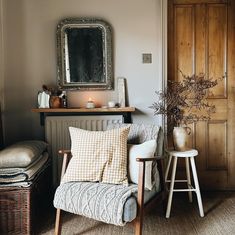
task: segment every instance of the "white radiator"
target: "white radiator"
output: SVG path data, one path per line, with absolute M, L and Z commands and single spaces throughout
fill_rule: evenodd
M 113 123 L 122 123 L 124 118 L 120 115 L 110 115 L 106 116 L 102 115 L 103 116 L 47 116 L 45 123 L 45 134 L 46 140 L 49 144 L 49 152 L 52 157 L 53 173 L 53 182 L 54 186 L 58 185 L 60 178 L 60 174 L 62 161 L 62 157 L 58 155 L 58 149 L 70 149 L 70 139 L 68 127 L 72 126 L 73 127 L 77 127 L 83 129 L 96 131 L 101 130 L 106 130 L 107 125 Z

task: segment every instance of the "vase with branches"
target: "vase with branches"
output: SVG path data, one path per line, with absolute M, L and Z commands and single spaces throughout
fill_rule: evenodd
M 215 105 L 209 103 L 207 98 L 213 95 L 211 88 L 217 86 L 220 80 L 224 79 L 225 76 L 216 79 L 212 78 L 206 78 L 205 74 L 193 75 L 189 76 L 185 75 L 181 70 L 182 80 L 178 81 L 168 81 L 167 89 L 160 91 L 156 91 L 157 99 L 150 107 L 154 110 L 154 115 L 164 115 L 167 119 L 168 128 L 168 132 L 171 132 L 175 126 L 187 126 L 187 124 L 205 120 L 210 120 L 212 113 L 215 113 Z

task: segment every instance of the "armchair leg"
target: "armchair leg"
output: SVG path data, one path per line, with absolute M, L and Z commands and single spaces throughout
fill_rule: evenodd
M 53 234 L 57 235 L 61 235 L 61 230 L 62 226 L 61 221 L 61 209 L 57 209 L 56 214 L 55 230 L 55 233 Z
M 138 206 L 137 215 L 135 226 L 135 235 L 142 235 L 143 220 L 143 216 L 144 212 L 143 213 L 144 203 L 144 195 L 145 173 L 145 162 L 140 162 L 139 165 L 139 170 L 138 187 L 137 205 Z
M 142 235 L 143 220 L 143 213 L 140 212 L 136 219 L 135 224 L 135 235 Z

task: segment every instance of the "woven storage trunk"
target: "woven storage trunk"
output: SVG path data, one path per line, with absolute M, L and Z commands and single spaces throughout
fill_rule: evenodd
M 43 214 L 47 213 L 51 203 L 51 168 L 49 165 L 38 177 L 34 179 L 33 183 L 30 187 L 26 188 L 14 187 L 0 187 L 0 234 L 19 234 L 23 235 L 28 234 L 35 234 L 38 229 L 37 226 L 43 218 Z

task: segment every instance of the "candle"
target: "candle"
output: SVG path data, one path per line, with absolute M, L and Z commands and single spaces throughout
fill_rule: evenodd
M 86 103 L 86 108 L 91 109 L 91 108 L 95 108 L 95 105 L 91 98 L 89 98 L 87 104 Z

